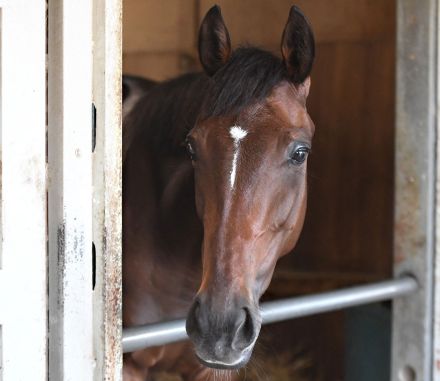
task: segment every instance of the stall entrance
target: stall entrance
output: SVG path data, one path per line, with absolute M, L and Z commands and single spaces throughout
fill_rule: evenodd
M 181 321 L 121 331 L 121 72 L 145 75 L 158 80 L 197 68 L 194 42 L 199 18 L 211 4 L 205 1 L 181 2 L 149 2 L 113 0 L 44 1 L 0 0 L 1 46 L 1 226 L 2 240 L 0 256 L 0 379 L 4 381 L 27 380 L 121 380 L 122 352 L 185 338 Z M 438 151 L 438 0 L 423 1 L 409 0 L 366 2 L 337 1 L 339 5 L 319 0 L 298 3 L 316 27 L 318 54 L 311 93 L 310 112 L 319 128 L 311 164 L 309 215 L 302 239 L 295 253 L 280 265 L 263 308 L 266 323 L 342 308 L 368 302 L 391 299 L 390 377 L 393 381 L 440 380 L 439 358 L 440 314 L 436 236 L 438 223 Z M 280 34 L 269 21 L 282 28 L 290 3 L 224 1 L 220 3 L 236 42 L 245 38 L 276 51 L 270 36 Z M 328 332 L 344 332 L 337 319 L 354 317 L 348 313 L 334 312 Z M 342 377 L 347 368 L 336 360 L 331 372 Z M 122 51 L 122 4 L 125 8 L 125 39 Z M 287 338 L 290 321 L 280 328 Z M 345 343 L 334 346 L 342 355 Z M 333 352 L 322 340 L 329 357 Z M 301 322 L 298 331 L 311 326 Z M 339 112 L 341 103 L 349 111 Z

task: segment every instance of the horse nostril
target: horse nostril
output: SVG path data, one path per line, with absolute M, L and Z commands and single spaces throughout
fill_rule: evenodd
M 251 312 L 248 308 L 244 308 L 245 312 L 246 315 L 244 324 L 242 328 L 242 331 L 245 337 L 249 342 L 253 341 L 255 333 L 254 324 L 254 323 Z
M 188 314 L 186 322 L 186 330 L 189 336 L 193 335 L 195 333 L 200 331 L 200 299 L 196 298 Z
M 193 313 L 197 318 L 200 312 L 200 301 L 197 297 L 197 299 L 195 299 L 193 306 Z
M 256 328 L 254 323 L 254 319 L 251 312 L 249 308 L 244 307 L 241 312 L 237 330 L 234 338 L 232 344 L 232 348 L 235 350 L 242 350 L 248 347 L 254 341 L 256 332 Z

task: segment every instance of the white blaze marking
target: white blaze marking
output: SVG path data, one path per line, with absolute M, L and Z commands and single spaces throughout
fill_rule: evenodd
M 230 181 L 231 189 L 233 189 L 235 183 L 237 163 L 240 149 L 240 141 L 246 137 L 247 133 L 247 131 L 246 131 L 239 126 L 234 126 L 230 128 L 230 134 L 233 139 L 234 143 L 234 152 L 232 164 L 232 168 L 230 174 Z

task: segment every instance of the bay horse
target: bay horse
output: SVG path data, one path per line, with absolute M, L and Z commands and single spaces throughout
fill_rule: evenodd
M 124 119 L 123 190 L 123 326 L 128 327 L 187 316 L 186 328 L 191 342 L 137 351 L 124 356 L 124 380 L 137 381 L 148 379 L 154 370 L 175 369 L 188 381 L 206 380 L 212 369 L 238 369 L 248 362 L 261 327 L 259 300 L 269 284 L 278 258 L 293 250 L 303 225 L 306 207 L 306 164 L 314 133 L 314 125 L 305 107 L 310 85 L 310 74 L 314 58 L 314 37 L 309 23 L 298 7 L 292 6 L 281 40 L 281 59 L 266 51 L 253 47 L 242 47 L 232 50 L 229 34 L 218 6 L 214 6 L 207 12 L 200 27 L 198 50 L 204 73 L 187 74 L 160 84 L 145 84 L 145 93 Z

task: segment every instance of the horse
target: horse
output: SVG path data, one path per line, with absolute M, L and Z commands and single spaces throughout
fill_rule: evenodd
M 145 92 L 124 118 L 123 199 L 123 325 L 127 327 L 184 317 L 190 342 L 142 350 L 124 355 L 123 376 L 126 381 L 147 380 L 156 370 L 173 369 L 178 371 L 186 381 L 204 380 L 217 369 L 234 370 L 243 367 L 249 361 L 261 327 L 259 300 L 269 284 L 278 258 L 290 252 L 298 240 L 305 216 L 307 193 L 307 158 L 311 148 L 315 128 L 306 108 L 315 48 L 313 32 L 307 19 L 296 6 L 291 7 L 281 39 L 281 59 L 267 51 L 251 46 L 242 46 L 232 50 L 228 31 L 218 6 L 213 6 L 204 17 L 199 31 L 198 50 L 203 72 L 187 74 L 165 82 L 155 84 L 145 83 Z M 234 372 L 225 372 L 225 379 L 232 379 Z
M 125 120 L 125 118 L 130 112 L 134 106 L 143 95 L 145 95 L 148 90 L 155 85 L 155 82 L 138 76 L 128 75 L 124 75 L 122 85 L 122 101 L 123 105 L 122 114 L 122 119 Z M 127 147 L 130 145 L 126 140 L 124 146 Z

